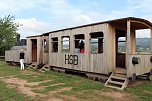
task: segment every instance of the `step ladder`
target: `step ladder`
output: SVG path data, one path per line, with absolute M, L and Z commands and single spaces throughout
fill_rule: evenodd
M 37 63 L 33 62 L 28 68 L 29 69 L 37 69 Z
M 116 68 L 114 72 L 112 73 L 108 79 L 105 84 L 105 87 L 108 87 L 120 90 L 124 90 L 124 88 L 126 88 L 129 81 L 129 79 L 127 77 L 126 73 L 126 69 L 120 68 Z
M 50 71 L 50 65 L 49 64 L 45 64 L 39 71 L 43 72 L 48 71 Z

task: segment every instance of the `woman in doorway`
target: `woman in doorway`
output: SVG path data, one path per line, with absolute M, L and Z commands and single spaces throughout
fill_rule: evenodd
M 24 51 L 22 48 L 20 51 L 20 62 L 21 70 L 24 70 L 24 54 L 25 56 Z

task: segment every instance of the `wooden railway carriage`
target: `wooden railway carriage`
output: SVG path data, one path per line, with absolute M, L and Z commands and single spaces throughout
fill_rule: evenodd
M 100 74 L 108 74 L 112 72 L 112 73 L 105 85 L 111 87 L 111 84 L 117 84 L 119 85 L 118 89 L 122 89 L 127 86 L 128 81 L 129 80 L 125 78 L 128 78 L 132 77 L 134 80 L 137 75 L 148 73 L 152 70 L 152 62 L 150 59 L 152 55 L 152 49 L 151 49 L 149 53 L 143 54 L 137 54 L 136 51 L 136 40 L 135 36 L 136 34 L 136 30 L 144 29 L 148 29 L 152 30 L 152 23 L 146 20 L 138 18 L 128 17 L 130 18 L 126 18 L 104 22 L 91 24 L 87 25 L 64 29 L 51 32 L 50 31 L 49 38 L 50 42 L 49 55 L 49 62 L 50 66 L 60 67 L 60 68 L 64 69 L 68 69 L 81 71 L 85 72 L 89 76 L 94 76 L 100 79 Z M 118 39 L 122 37 L 126 39 L 122 42 L 125 42 L 125 46 L 126 50 L 124 53 L 119 53 L 118 48 L 118 47 L 120 40 Z M 84 42 L 84 53 L 80 53 L 80 46 L 79 46 L 81 42 Z M 151 44 L 150 48 L 152 48 L 152 38 L 151 39 Z M 152 35 L 152 31 L 148 34 Z M 57 44 L 57 48 L 53 46 Z M 114 87 L 112 88 L 116 88 L 118 87 Z M 125 81 L 120 81 L 123 80 Z
M 106 86 L 111 87 L 119 89 L 124 89 L 128 82 L 128 78 L 132 78 L 134 79 L 137 75 L 141 75 L 146 73 L 150 73 L 152 70 L 152 37 L 151 41 L 150 51 L 145 54 L 140 53 L 140 54 L 136 52 L 136 40 L 135 36 L 136 34 L 136 30 L 145 29 L 150 29 L 150 35 L 152 36 L 152 23 L 146 20 L 139 18 L 127 17 L 129 18 L 125 18 L 119 19 L 103 22 L 91 24 L 70 28 L 63 29 L 50 32 L 48 32 L 49 36 L 49 57 L 45 58 L 49 60 L 49 66 L 53 67 L 53 69 L 62 71 L 67 70 L 74 70 L 84 72 L 87 76 L 96 78 L 101 79 L 102 74 L 109 75 L 107 74 L 112 73 L 105 85 Z M 37 37 L 37 55 L 39 55 L 41 48 L 42 44 L 39 40 L 45 35 L 43 35 L 36 37 L 28 37 L 28 46 L 29 62 L 36 62 L 31 60 L 33 60 L 32 56 L 34 55 L 30 51 L 35 47 L 31 45 Z M 120 42 L 125 42 L 125 52 L 121 53 L 118 47 Z M 126 40 L 121 41 L 120 38 L 124 38 Z M 113 87 L 112 84 L 119 86 Z M 37 57 L 37 62 L 39 58 L 41 56 Z
M 137 18 L 123 18 L 125 19 L 121 19 L 104 22 L 87 25 L 71 28 L 50 32 L 49 36 L 50 42 L 50 48 L 49 60 L 50 66 L 53 66 L 65 68 L 77 70 L 89 72 L 107 74 L 113 71 L 117 68 L 122 68 L 126 69 L 127 73 L 127 76 L 130 77 L 135 73 L 138 75 L 146 73 L 150 71 L 152 67 L 152 62 L 151 64 L 150 58 L 152 54 L 152 51 L 146 54 L 138 54 L 136 53 L 135 38 L 135 30 L 144 29 L 150 29 L 151 31 L 152 24 L 146 20 Z M 126 52 L 120 54 L 118 51 L 118 38 L 121 37 L 125 37 L 126 39 Z M 84 46 L 85 52 L 83 53 L 76 52 L 77 46 L 80 43 L 77 41 L 84 41 Z M 140 63 L 136 65 L 132 63 L 132 57 L 136 57 L 140 58 Z M 97 46 L 94 46 L 98 49 L 94 52 L 93 53 L 92 50 L 93 43 L 97 43 Z M 57 50 L 52 46 L 56 43 L 57 43 L 58 47 Z

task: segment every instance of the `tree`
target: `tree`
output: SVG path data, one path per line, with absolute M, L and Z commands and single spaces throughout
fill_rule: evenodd
M 17 33 L 18 35 L 17 30 L 19 26 L 20 25 L 14 22 L 15 21 L 15 17 L 13 16 L 8 15 L 8 16 L 3 17 L 5 18 L 0 18 L 0 55 L 4 55 L 5 54 L 5 50 L 9 50 L 14 44 L 15 46 L 16 39 Z

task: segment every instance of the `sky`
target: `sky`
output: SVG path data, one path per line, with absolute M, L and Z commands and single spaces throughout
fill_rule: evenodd
M 23 25 L 19 27 L 18 32 L 19 33 L 21 34 L 21 38 L 26 38 L 27 36 L 36 35 L 43 34 L 41 33 L 49 32 L 53 30 L 81 25 L 97 22 L 99 22 L 116 19 L 120 18 L 131 17 L 137 17 L 146 19 L 152 22 L 152 8 L 151 3 L 152 5 L 152 0 L 1 0 L 0 3 L 0 17 L 4 17 L 5 16 L 10 15 L 14 16 L 16 20 L 15 21 Z M 138 36 L 141 37 L 148 37 L 148 35 L 146 34 L 142 34 Z

